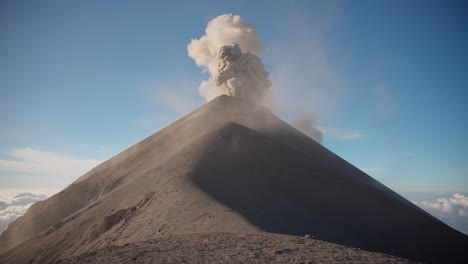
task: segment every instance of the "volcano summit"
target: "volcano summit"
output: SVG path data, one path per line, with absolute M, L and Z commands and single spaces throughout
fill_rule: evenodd
M 222 95 L 93 169 L 62 191 L 48 199 L 34 204 L 25 215 L 14 221 L 0 237 L 0 263 L 46 262 L 121 261 L 140 260 L 170 262 L 191 261 L 199 262 L 214 261 L 240 262 L 250 261 L 323 261 L 402 262 L 406 259 L 427 262 L 467 262 L 468 238 L 430 215 L 278 118 L 265 108 L 230 96 Z

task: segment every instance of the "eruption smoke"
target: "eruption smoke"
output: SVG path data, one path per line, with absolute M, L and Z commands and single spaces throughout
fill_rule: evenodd
M 188 46 L 188 54 L 195 62 L 199 66 L 207 70 L 210 75 L 209 79 L 202 82 L 199 87 L 199 92 L 208 102 L 221 94 L 225 94 L 253 102 L 266 104 L 265 100 L 270 91 L 272 84 L 269 78 L 269 74 L 265 69 L 260 57 L 263 53 L 264 47 L 262 40 L 254 27 L 241 19 L 239 15 L 225 14 L 217 17 L 210 21 L 205 30 L 205 35 L 197 39 L 192 39 Z M 319 143 L 322 143 L 322 134 L 315 126 L 315 120 L 311 114 L 300 114 L 292 124 L 296 128 Z
M 313 115 L 309 113 L 303 113 L 297 117 L 291 124 L 293 126 L 300 131 L 309 137 L 313 139 L 319 143 L 321 143 L 323 138 L 322 133 L 322 132 L 315 127 L 315 119 Z
M 218 56 L 219 61 L 217 73 L 214 77 L 214 82 L 216 86 L 221 88 L 223 92 L 229 95 L 251 101 L 256 102 L 262 99 L 263 95 L 268 91 L 271 86 L 271 82 L 268 78 L 268 72 L 266 72 L 262 63 L 259 57 L 250 53 L 243 53 L 237 44 L 233 43 L 233 44 L 221 47 Z
M 192 39 L 188 46 L 188 54 L 195 62 L 199 66 L 206 68 L 210 75 L 210 79 L 202 82 L 199 88 L 200 93 L 208 101 L 222 94 L 225 94 L 251 101 L 257 102 L 265 96 L 271 86 L 271 82 L 268 78 L 268 73 L 265 68 L 259 57 L 263 51 L 263 43 L 254 27 L 246 23 L 238 15 L 226 14 L 217 17 L 209 22 L 205 31 L 205 35 L 198 39 Z

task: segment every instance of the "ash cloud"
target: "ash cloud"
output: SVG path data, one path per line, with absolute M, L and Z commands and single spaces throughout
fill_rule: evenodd
M 315 123 L 315 119 L 313 115 L 309 113 L 303 113 L 297 117 L 291 124 L 293 126 L 300 131 L 306 135 L 319 143 L 322 143 L 323 136 L 321 131 L 317 128 Z
M 284 24 L 283 37 L 272 45 L 270 50 L 272 54 L 272 76 L 267 72 L 260 58 L 264 51 L 264 44 L 255 28 L 241 19 L 239 15 L 225 14 L 213 19 L 208 23 L 203 36 L 198 39 L 192 39 L 188 46 L 188 55 L 194 60 L 196 64 L 209 74 L 209 79 L 203 81 L 199 86 L 199 92 L 208 102 L 219 95 L 225 94 L 267 106 L 274 111 L 279 110 L 290 113 L 313 112 L 314 114 L 299 114 L 291 124 L 308 136 L 320 143 L 326 133 L 320 130 L 316 123 L 316 114 L 323 118 L 335 111 L 339 106 L 338 99 L 341 94 L 341 84 L 329 65 L 326 49 L 321 40 L 322 25 L 318 25 L 312 29 L 307 25 L 302 25 L 302 20 L 292 17 L 293 22 Z M 359 138 L 356 136 L 345 139 Z
M 225 94 L 246 100 L 256 102 L 260 102 L 268 92 L 271 86 L 271 82 L 268 78 L 269 74 L 265 69 L 260 57 L 262 55 L 264 47 L 261 39 L 255 28 L 241 19 L 239 15 L 226 14 L 217 17 L 209 22 L 205 31 L 205 35 L 198 39 L 192 39 L 188 46 L 188 54 L 195 62 L 199 66 L 207 70 L 210 75 L 209 79 L 202 82 L 199 87 L 199 92 L 208 101 L 222 94 Z

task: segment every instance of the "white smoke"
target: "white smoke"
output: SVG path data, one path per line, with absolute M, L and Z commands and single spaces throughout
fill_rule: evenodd
M 297 117 L 291 124 L 293 126 L 300 131 L 311 138 L 319 143 L 321 143 L 323 138 L 322 132 L 317 128 L 315 123 L 315 119 L 313 115 L 309 113 L 303 113 Z
M 268 78 L 268 72 L 265 71 L 264 66 L 259 57 L 263 52 L 263 43 L 254 27 L 245 22 L 238 15 L 226 14 L 217 17 L 209 22 L 205 31 L 205 35 L 198 39 L 192 39 L 188 46 L 188 53 L 198 66 L 206 68 L 210 75 L 209 80 L 204 81 L 200 84 L 199 89 L 200 93 L 209 101 L 219 95 L 225 94 L 252 101 L 258 101 L 266 94 L 271 86 L 271 82 Z

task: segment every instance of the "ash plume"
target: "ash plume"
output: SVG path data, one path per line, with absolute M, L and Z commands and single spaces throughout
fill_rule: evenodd
M 258 56 L 250 53 L 244 53 L 243 54 L 238 44 L 233 43 L 232 45 L 221 46 L 218 57 L 219 59 L 218 70 L 214 77 L 214 83 L 225 93 L 232 96 L 255 102 L 261 100 L 264 94 L 268 91 L 271 86 L 271 82 L 268 78 L 268 72 L 265 71 L 264 66 Z
M 189 56 L 195 61 L 196 65 L 203 68 L 209 75 L 209 79 L 202 81 L 199 87 L 200 94 L 208 101 L 222 94 L 228 95 L 274 108 L 285 103 L 272 100 L 271 91 L 272 82 L 260 58 L 264 50 L 264 44 L 255 28 L 241 19 L 240 15 L 225 14 L 217 17 L 208 22 L 204 35 L 198 39 L 192 39 L 187 47 Z M 315 120 L 311 114 L 301 114 L 292 123 L 296 128 L 319 143 L 322 143 L 322 133 L 315 127 Z M 280 85 L 289 86 L 296 84 L 293 80 L 284 85 L 284 78 Z M 298 77 L 295 81 L 302 79 Z
M 315 119 L 313 115 L 309 113 L 303 113 L 297 117 L 291 124 L 293 126 L 300 131 L 306 135 L 319 143 L 322 143 L 323 136 L 321 131 L 315 126 Z
M 263 43 L 254 27 L 245 22 L 238 15 L 226 14 L 217 17 L 209 22 L 205 31 L 205 35 L 198 39 L 192 39 L 188 46 L 188 53 L 198 66 L 205 68 L 210 73 L 210 78 L 202 82 L 199 87 L 200 94 L 208 101 L 222 94 L 225 94 L 250 101 L 259 102 L 267 93 L 271 86 L 271 82 L 268 78 L 268 73 L 265 69 L 260 57 L 263 52 Z

